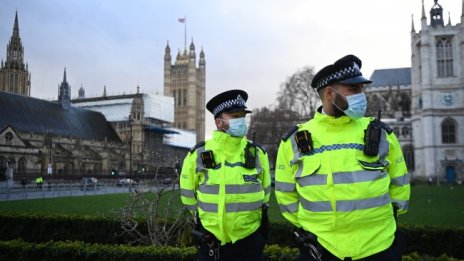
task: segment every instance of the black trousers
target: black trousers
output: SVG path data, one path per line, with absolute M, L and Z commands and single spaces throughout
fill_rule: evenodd
M 238 260 L 243 261 L 264 261 L 264 256 L 263 252 L 265 243 L 265 240 L 262 234 L 258 230 L 247 237 L 237 241 L 233 244 L 229 243 L 219 248 L 219 260 L 224 261 L 234 261 Z M 199 252 L 199 261 L 215 261 L 214 256 L 209 256 L 210 247 L 206 244 L 201 244 Z
M 357 260 L 362 261 L 400 261 L 402 260 L 401 256 L 394 245 L 393 243 L 389 248 L 376 254 Z M 340 259 L 335 256 L 325 249 L 321 248 L 322 252 L 322 261 L 332 261 L 349 260 L 353 260 L 350 258 Z M 300 255 L 297 261 L 310 261 L 315 260 L 310 254 L 308 250 L 300 248 Z

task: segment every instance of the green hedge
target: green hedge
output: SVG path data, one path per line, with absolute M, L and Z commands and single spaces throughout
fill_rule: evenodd
M 0 241 L 0 260 L 65 260 L 69 261 L 80 260 L 98 260 L 107 261 L 124 260 L 135 260 L 140 261 L 147 260 L 197 260 L 196 255 L 197 251 L 194 247 L 184 248 L 167 247 L 135 246 L 109 244 L 93 244 L 74 241 L 56 241 L 58 242 L 51 241 L 43 243 L 29 243 L 19 239 L 10 241 Z
M 125 243 L 125 239 L 119 236 L 121 232 L 121 228 L 119 223 L 115 221 L 103 218 L 87 217 L 65 216 L 61 215 L 53 216 L 47 216 L 31 214 L 0 214 L 0 240 L 9 240 L 21 238 L 29 242 L 44 242 L 52 240 L 63 241 L 69 240 L 76 241 L 82 241 L 90 243 L 97 243 L 112 244 Z
M 79 260 L 97 260 L 101 261 L 130 260 L 144 261 L 163 260 L 197 260 L 197 250 L 193 247 L 178 248 L 172 247 L 130 246 L 124 245 L 118 245 L 92 244 L 80 242 L 62 241 L 55 242 L 51 241 L 43 243 L 29 243 L 22 240 L 12 240 L 10 241 L 0 241 L 0 260 L 65 260 L 70 261 Z M 295 260 L 298 256 L 298 249 L 294 248 L 282 247 L 275 245 L 270 245 L 265 247 L 264 254 L 266 260 Z M 456 261 L 460 259 L 451 258 L 445 255 L 438 257 L 421 256 L 416 253 L 403 257 L 404 261 Z
M 401 226 L 400 224 L 400 230 L 404 236 L 406 241 L 406 248 L 405 252 L 406 254 L 417 252 L 422 255 L 439 256 L 445 254 L 454 257 L 464 259 L 464 249 L 463 245 L 464 239 L 464 229 L 460 228 L 458 229 L 427 227 Z M 289 224 L 283 223 L 272 223 L 267 243 L 270 244 L 275 244 L 293 247 L 297 247 L 296 243 L 291 234 L 293 229 Z
M 0 214 L 0 240 L 6 241 L 21 238 L 25 241 L 30 242 L 46 242 L 51 240 L 62 241 L 80 241 L 88 243 L 113 244 L 124 244 L 133 240 L 125 236 L 120 236 L 121 230 L 119 222 L 109 219 L 89 217 L 63 216 L 21 215 L 16 215 Z M 407 253 L 417 252 L 421 255 L 438 256 L 445 254 L 454 257 L 464 259 L 464 248 L 461 243 L 464 242 L 464 229 L 454 229 L 423 227 L 409 227 L 400 227 L 406 236 L 407 240 Z M 267 245 L 278 245 L 293 248 L 297 247 L 295 241 L 292 236 L 293 227 L 286 223 L 271 223 Z M 186 238 L 183 242 L 192 242 L 191 238 Z

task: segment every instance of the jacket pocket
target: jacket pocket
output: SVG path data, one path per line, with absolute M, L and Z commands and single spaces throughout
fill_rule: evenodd
M 381 170 L 381 171 L 385 170 L 387 166 L 385 163 L 378 160 L 376 161 L 368 161 L 364 159 L 358 159 L 358 162 L 361 167 L 366 170 Z

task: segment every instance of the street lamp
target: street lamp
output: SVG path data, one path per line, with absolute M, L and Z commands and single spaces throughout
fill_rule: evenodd
M 129 185 L 129 192 L 131 192 L 131 188 L 132 172 L 132 142 L 133 138 L 132 133 L 132 118 L 130 114 L 129 117 L 130 130 L 129 143 L 130 147 L 129 156 L 129 176 L 130 180 Z
M 48 132 L 47 135 L 47 142 L 49 153 L 49 160 L 48 164 L 47 173 L 50 177 L 51 176 L 53 171 L 52 164 L 52 140 L 53 132 Z

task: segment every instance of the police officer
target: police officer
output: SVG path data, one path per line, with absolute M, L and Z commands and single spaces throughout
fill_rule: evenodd
M 297 239 L 303 243 L 300 249 L 300 260 L 402 260 L 394 244 L 396 227 L 396 213 L 403 213 L 407 211 L 410 192 L 409 177 L 400 146 L 392 129 L 377 119 L 363 117 L 366 110 L 367 102 L 362 88 L 371 81 L 362 76 L 360 69 L 362 64 L 360 59 L 353 55 L 348 55 L 321 69 L 314 77 L 310 85 L 318 92 L 322 102 L 313 119 L 298 125 L 283 136 L 279 147 L 276 165 L 276 197 L 283 216 L 297 228 L 295 234 Z
M 247 130 L 245 115 L 249 112 L 245 103 L 248 97 L 247 92 L 240 90 L 231 90 L 218 94 L 207 103 L 206 108 L 213 114 L 217 130 L 213 131 L 212 138 L 196 145 L 185 158 L 181 172 L 180 184 L 182 203 L 198 218 L 196 221 L 198 225 L 194 230 L 201 240 L 199 255 L 200 260 L 264 260 L 263 253 L 265 239 L 263 234 L 264 226 L 261 219 L 265 218 L 263 207 L 268 203 L 270 192 L 270 177 L 268 157 L 265 151 L 252 141 L 247 140 L 246 136 Z

